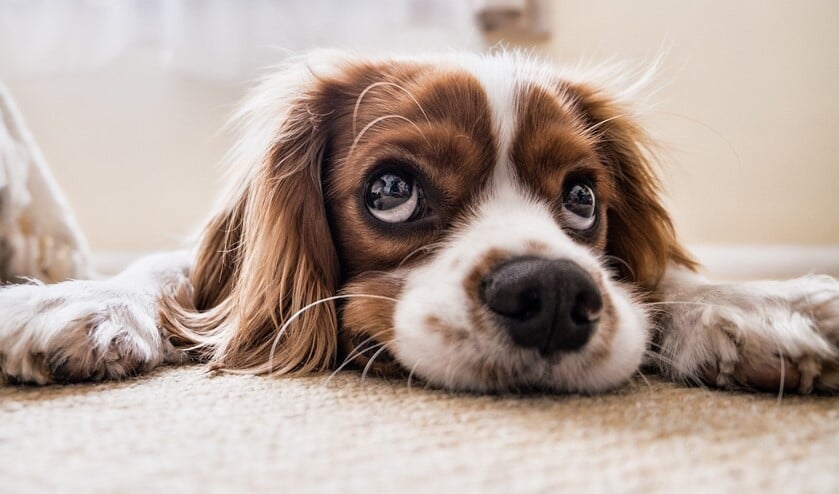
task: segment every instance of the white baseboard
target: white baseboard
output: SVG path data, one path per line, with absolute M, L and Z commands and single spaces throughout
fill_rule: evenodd
M 103 274 L 114 274 L 120 271 L 132 262 L 146 255 L 153 253 L 155 251 L 131 250 L 102 250 L 100 251 L 94 251 L 92 255 L 93 264 L 96 271 Z
M 839 277 L 839 246 L 757 245 L 703 245 L 701 246 L 692 246 L 691 250 L 703 265 L 705 271 L 711 278 L 726 279 L 747 279 L 770 278 L 782 279 L 809 274 L 827 274 Z
M 781 279 L 815 273 L 828 274 L 839 277 L 839 246 L 799 246 L 793 245 L 779 246 L 757 245 L 696 245 L 690 249 L 702 264 L 706 273 L 713 279 L 744 279 L 773 278 Z M 116 273 L 132 261 L 148 253 L 143 251 L 126 251 L 102 251 L 94 253 L 94 264 L 101 273 Z

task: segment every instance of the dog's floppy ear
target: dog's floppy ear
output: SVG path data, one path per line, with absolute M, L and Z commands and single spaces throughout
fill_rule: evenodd
M 215 368 L 256 373 L 276 372 L 280 373 L 305 372 L 326 369 L 333 364 L 337 348 L 336 308 L 333 302 L 315 303 L 336 293 L 339 273 L 337 257 L 327 222 L 321 183 L 321 168 L 328 137 L 328 112 L 319 113 L 323 97 L 309 65 L 299 63 L 265 80 L 258 86 L 240 114 L 241 139 L 233 156 L 236 179 L 226 202 L 209 222 L 202 235 L 192 273 L 193 294 L 191 304 L 176 295 L 162 299 L 161 317 L 164 326 L 179 344 L 197 347 Z
M 650 290 L 656 287 L 670 262 L 695 270 L 696 264 L 677 240 L 672 221 L 661 200 L 659 180 L 650 161 L 650 141 L 647 135 L 634 119 L 632 111 L 602 90 L 581 85 L 574 88 L 574 93 L 579 94 L 577 102 L 587 117 L 589 127 L 595 129 L 599 154 L 611 171 L 617 192 L 617 197 L 607 214 L 607 253 L 621 260 L 614 265 L 622 277 Z

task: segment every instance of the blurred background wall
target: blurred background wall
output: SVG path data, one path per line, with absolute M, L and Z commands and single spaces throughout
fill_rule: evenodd
M 763 244 L 839 245 L 839 96 L 839 1 L 677 1 L 563 0 L 539 3 L 538 33 L 494 34 L 487 43 L 473 18 L 474 7 L 458 12 L 464 23 L 440 26 L 450 37 L 441 40 L 434 23 L 453 15 L 428 16 L 422 8 L 443 8 L 441 2 L 408 1 L 411 14 L 424 26 L 411 41 L 426 48 L 428 35 L 448 47 L 476 49 L 499 38 L 530 47 L 561 64 L 612 59 L 647 63 L 664 53 L 654 110 L 646 115 L 647 125 L 663 145 L 665 183 L 681 235 L 692 244 Z M 172 69 L 171 56 L 147 31 L 106 60 L 77 68 L 16 70 L 10 56 L 0 57 L 0 76 L 9 86 L 96 251 L 172 248 L 205 217 L 219 186 L 217 167 L 231 139 L 222 126 L 243 92 L 245 75 Z M 299 50 L 311 45 L 346 45 L 354 38 L 351 31 L 333 43 L 322 37 L 279 47 Z M 18 50 L 2 33 L 10 9 L 8 0 L 0 0 L 0 38 L 7 55 Z M 334 29 L 318 21 L 330 12 L 326 8 L 301 21 L 305 30 Z M 366 39 L 363 48 L 394 44 L 390 35 Z M 267 2 L 281 13 L 285 2 Z M 517 6 L 528 2 L 482 2 Z M 375 14 L 376 2 L 362 2 L 370 9 Z M 308 2 L 290 2 L 296 9 Z M 240 60 L 238 51 L 227 58 Z

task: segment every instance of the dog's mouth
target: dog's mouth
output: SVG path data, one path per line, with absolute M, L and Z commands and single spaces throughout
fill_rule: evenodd
M 537 394 L 554 393 L 558 390 L 549 384 L 549 380 L 545 378 L 549 368 L 557 363 L 562 357 L 557 354 L 546 356 L 535 350 L 527 350 L 508 344 L 510 351 L 505 359 L 494 360 L 487 357 L 475 362 L 471 361 L 460 362 L 463 366 L 460 372 L 467 375 L 481 375 L 478 383 L 467 384 L 458 380 L 456 371 L 442 381 L 424 376 L 415 365 L 409 367 L 406 363 L 401 362 L 389 348 L 387 343 L 376 342 L 360 335 L 352 338 L 353 346 L 349 351 L 343 351 L 337 363 L 339 369 L 351 369 L 361 373 L 361 378 L 387 378 L 404 379 L 409 384 L 418 384 L 423 386 L 461 392 L 487 394 Z M 509 356 L 513 353 L 523 354 L 516 359 L 517 365 L 509 366 Z
M 481 329 L 473 329 L 469 337 L 446 349 L 437 348 L 432 350 L 441 360 L 434 364 L 429 357 L 411 361 L 410 356 L 400 355 L 400 347 L 393 340 L 379 341 L 364 333 L 353 335 L 345 340 L 336 365 L 339 370 L 350 369 L 360 373 L 361 379 L 374 378 L 390 378 L 404 380 L 408 386 L 417 385 L 450 391 L 483 394 L 519 394 L 534 395 L 572 392 L 593 393 L 613 388 L 625 381 L 629 376 L 613 375 L 591 381 L 590 375 L 602 374 L 604 369 L 598 369 L 604 359 L 597 356 L 598 336 L 593 336 L 591 341 L 580 348 L 553 351 L 547 354 L 537 347 L 519 345 L 501 328 L 494 324 Z M 439 362 L 447 359 L 441 374 Z

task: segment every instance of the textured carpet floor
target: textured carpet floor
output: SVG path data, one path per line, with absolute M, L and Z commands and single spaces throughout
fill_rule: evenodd
M 839 397 L 785 397 L 779 405 L 775 396 L 714 392 L 640 380 L 615 393 L 603 396 L 489 396 L 457 395 L 379 380 L 360 381 L 358 374 L 345 373 L 327 382 L 325 377 L 277 379 L 242 376 L 208 376 L 196 367 L 162 369 L 146 377 L 119 383 L 57 387 L 0 387 L 0 492 L 346 492 L 583 492 L 587 491 L 839 492 Z

